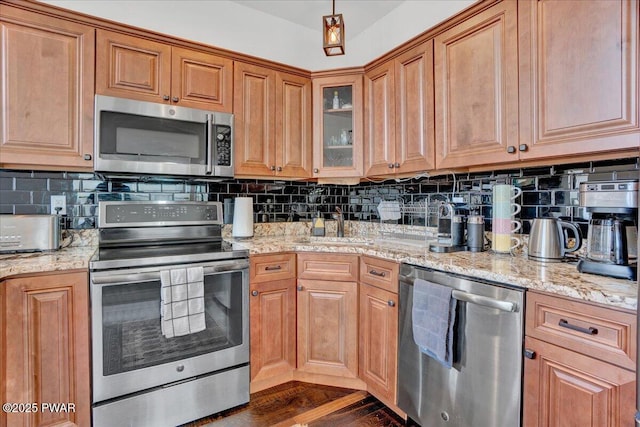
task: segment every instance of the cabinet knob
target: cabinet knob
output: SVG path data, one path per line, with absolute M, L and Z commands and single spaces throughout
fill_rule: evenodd
M 282 167 L 280 166 L 279 166 L 275 169 L 279 172 L 283 171 L 282 170 Z
M 524 352 L 524 356 L 529 359 L 535 359 L 536 355 L 536 352 L 533 350 L 529 349 L 525 349 Z
M 297 288 L 298 291 L 303 291 L 304 289 L 302 285 L 298 285 Z
M 528 145 L 526 144 L 520 144 L 519 147 L 519 151 L 523 152 L 527 151 L 528 147 Z
M 84 154 L 83 159 L 87 161 L 93 160 L 92 159 L 92 155 L 90 154 Z
M 168 95 L 164 95 L 163 98 L 163 100 L 168 101 L 170 98 L 170 96 Z
M 400 168 L 400 163 L 398 162 L 396 162 L 394 166 L 396 168 Z
M 253 290 L 251 293 L 252 296 L 258 296 L 259 292 L 257 290 Z
M 389 162 L 388 166 L 391 170 L 392 169 L 394 168 L 394 164 L 390 163 Z
M 277 168 L 273 165 L 269 167 L 271 168 L 270 169 L 271 171 L 275 171 L 276 169 Z
M 507 153 L 512 154 L 516 152 L 516 150 L 515 146 L 508 146 L 507 149 Z
M 178 102 L 179 100 L 179 98 L 177 97 L 173 97 L 172 100 L 174 102 Z
M 387 302 L 388 306 L 393 307 L 396 305 L 395 301 L 391 300 L 390 300 Z
M 319 169 L 318 168 L 314 168 L 313 171 L 315 173 L 319 173 Z

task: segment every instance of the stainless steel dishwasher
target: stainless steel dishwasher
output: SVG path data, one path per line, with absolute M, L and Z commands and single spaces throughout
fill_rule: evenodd
M 406 264 L 402 264 L 400 271 L 400 301 L 398 373 L 398 406 L 423 427 L 519 427 L 521 421 L 524 290 Z M 452 295 L 457 301 L 453 348 L 453 367 L 448 369 L 432 358 L 422 353 L 414 341 L 412 327 L 413 281 L 418 278 L 453 288 Z

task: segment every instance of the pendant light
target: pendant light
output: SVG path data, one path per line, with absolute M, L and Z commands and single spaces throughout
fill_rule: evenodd
M 344 42 L 345 35 L 344 26 L 344 22 L 341 14 L 335 14 L 335 0 L 332 0 L 333 4 L 333 10 L 332 15 L 323 16 L 323 48 L 327 56 L 343 55 L 345 53 Z

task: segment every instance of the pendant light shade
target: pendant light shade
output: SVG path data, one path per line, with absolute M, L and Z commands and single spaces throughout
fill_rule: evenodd
M 345 53 L 344 42 L 345 34 L 342 14 L 335 14 L 335 0 L 333 0 L 333 15 L 323 16 L 323 48 L 327 56 L 343 55 Z

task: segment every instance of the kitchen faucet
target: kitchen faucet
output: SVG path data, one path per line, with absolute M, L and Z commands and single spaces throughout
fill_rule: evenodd
M 337 237 L 344 237 L 344 217 L 342 211 L 340 207 L 336 206 L 336 212 L 332 214 L 332 218 L 336 220 L 337 222 Z

